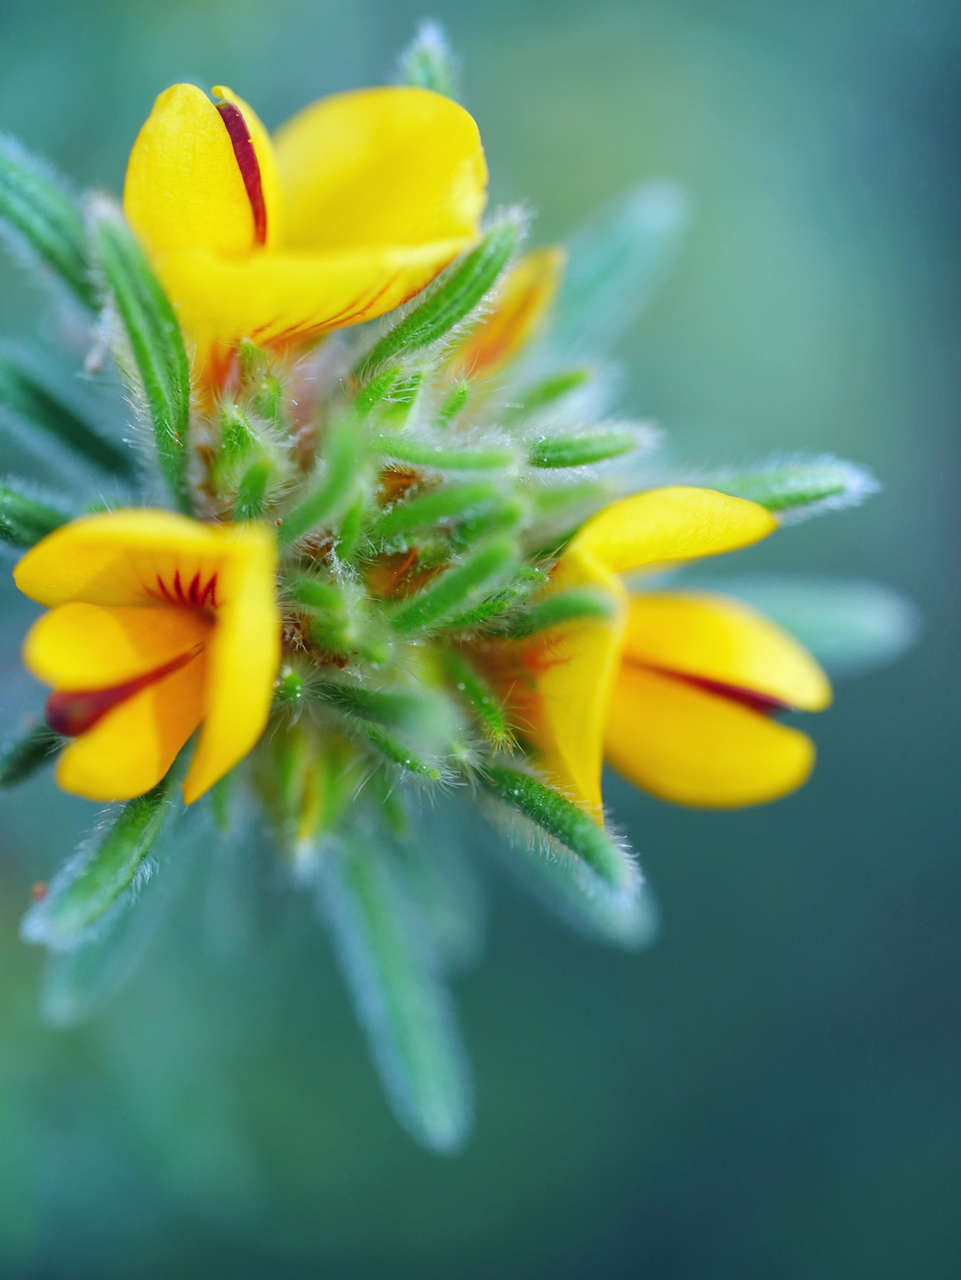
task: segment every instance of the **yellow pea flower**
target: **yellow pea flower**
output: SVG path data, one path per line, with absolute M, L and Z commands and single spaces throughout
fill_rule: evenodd
M 560 246 L 550 246 L 524 254 L 510 271 L 490 313 L 469 335 L 457 355 L 457 367 L 461 373 L 474 377 L 490 374 L 500 368 L 521 352 L 536 335 L 544 322 L 557 294 L 566 262 L 566 253 Z
M 272 140 L 252 109 L 225 86 L 214 87 L 215 102 L 193 84 L 176 84 L 161 94 L 135 142 L 126 171 L 124 206 L 128 221 L 140 237 L 188 335 L 197 343 L 199 363 L 208 369 L 222 361 L 233 343 L 244 336 L 263 345 L 293 342 L 380 316 L 413 296 L 476 237 L 486 197 L 487 170 L 477 126 L 469 113 L 448 98 L 420 88 L 390 87 L 350 92 L 315 102 L 285 124 Z
M 526 649 L 527 676 L 514 671 L 512 697 L 548 777 L 600 822 L 602 758 L 637 785 L 665 799 L 685 805 L 723 808 L 757 804 L 779 797 L 802 785 L 814 765 L 814 746 L 806 735 L 771 718 L 770 712 L 790 709 L 821 710 L 831 703 L 830 683 L 814 659 L 786 633 L 742 604 L 709 593 L 673 591 L 631 595 L 618 575 L 662 567 L 734 550 L 762 540 L 778 526 L 771 513 L 757 504 L 705 489 L 670 486 L 617 501 L 585 524 L 562 555 L 551 578 L 551 591 L 593 586 L 610 596 L 614 616 L 555 628 Z
M 276 601 L 274 536 L 268 527 L 250 524 L 218 527 L 160 510 L 122 510 L 79 519 L 49 534 L 21 559 L 14 572 L 16 584 L 25 595 L 51 608 L 29 631 L 24 648 L 25 665 L 53 689 L 46 708 L 51 728 L 75 739 L 59 756 L 56 780 L 67 791 L 100 801 L 126 800 L 150 789 L 166 774 L 183 744 L 204 722 L 183 788 L 187 804 L 202 795 L 252 749 L 266 725 L 280 653 L 280 620 Z

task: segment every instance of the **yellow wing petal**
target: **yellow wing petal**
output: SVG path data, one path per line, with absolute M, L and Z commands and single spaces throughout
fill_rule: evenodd
M 382 246 L 317 254 L 274 252 L 230 260 L 199 250 L 166 255 L 155 260 L 158 275 L 175 304 L 183 327 L 195 340 L 202 356 L 216 342 L 229 343 L 244 336 L 260 344 L 302 340 L 329 330 L 354 325 L 391 311 L 423 288 L 470 242 L 468 238 L 429 241 L 412 246 Z
M 803 784 L 811 772 L 816 752 L 808 736 L 732 701 L 692 687 L 682 681 L 626 664 L 618 674 L 607 722 L 605 740 L 607 758 L 616 769 L 635 784 L 670 802 L 697 807 L 728 808 L 762 804 L 791 792 Z
M 32 599 L 49 606 L 76 600 L 105 605 L 124 605 L 162 602 L 164 598 L 157 576 L 170 588 L 178 572 L 185 592 L 196 573 L 205 584 L 217 570 L 221 558 L 233 535 L 231 530 L 211 527 L 171 512 L 145 509 L 117 511 L 80 518 L 54 531 L 24 555 L 13 571 L 17 587 Z
M 166 775 L 180 749 L 198 726 L 203 711 L 206 659 L 203 652 L 185 666 L 119 705 L 63 750 L 56 767 L 56 780 L 65 791 L 103 802 L 126 800 L 145 793 Z
M 209 657 L 205 717 L 198 744 L 184 784 L 184 799 L 189 804 L 205 792 L 251 750 L 263 731 L 268 718 L 274 682 L 280 659 L 280 622 L 275 589 L 275 543 L 270 530 L 254 526 L 238 527 L 236 553 L 225 563 L 219 582 L 221 602 L 208 652 Z
M 569 549 L 606 566 L 611 572 L 620 573 L 700 558 L 733 550 L 758 542 L 778 527 L 774 516 L 760 505 L 708 489 L 678 486 L 650 490 L 611 504 L 586 523 L 572 541 Z
M 460 370 L 471 376 L 481 376 L 499 368 L 523 351 L 541 327 L 557 293 L 566 260 L 566 253 L 559 247 L 553 246 L 525 254 L 510 272 L 491 312 L 469 336 L 458 353 L 456 363 Z
M 225 255 L 241 255 L 250 252 L 254 241 L 254 218 L 244 181 L 227 127 L 215 105 L 201 89 L 191 84 L 176 84 L 159 95 L 135 142 L 128 162 L 124 192 L 124 209 L 129 222 L 153 253 L 200 247 Z
M 389 87 L 351 92 L 322 99 L 292 118 L 274 137 L 278 168 L 286 199 L 286 243 L 290 248 L 334 250 L 422 245 L 444 241 L 468 242 L 476 236 L 486 196 L 487 170 L 477 126 L 470 115 L 452 100 L 421 88 Z
M 625 640 L 625 657 L 643 664 L 707 679 L 762 694 L 793 708 L 816 711 L 829 706 L 832 692 L 826 676 L 815 660 L 789 634 L 744 605 L 720 596 L 696 593 L 647 593 L 632 598 Z
M 40 618 L 29 631 L 23 651 L 25 665 L 39 679 L 59 690 L 88 690 L 113 686 L 154 670 L 207 641 L 213 622 L 199 611 L 169 606 L 104 607 L 75 601 L 58 606 Z

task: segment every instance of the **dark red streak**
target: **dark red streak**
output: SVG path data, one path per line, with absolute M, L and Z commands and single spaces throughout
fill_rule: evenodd
M 747 688 L 688 674 L 671 669 L 648 665 L 647 669 L 656 673 L 682 682 L 708 693 L 723 697 L 758 713 L 767 715 L 791 710 L 790 704 L 768 695 Z M 648 664 L 636 664 L 644 667 Z
M 154 670 L 114 686 L 98 690 L 56 691 L 49 696 L 46 706 L 46 721 L 54 732 L 67 736 L 77 736 L 89 729 L 117 705 L 185 666 L 202 651 L 203 645 L 196 645 L 193 649 L 172 659 Z
M 261 172 L 249 130 L 241 112 L 234 104 L 226 101 L 216 103 L 228 133 L 245 187 L 254 222 L 254 244 L 265 245 L 267 236 L 267 215 L 264 197 Z

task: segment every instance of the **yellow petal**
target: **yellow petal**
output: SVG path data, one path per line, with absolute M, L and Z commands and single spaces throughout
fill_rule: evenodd
M 237 540 L 239 530 L 205 525 L 183 516 L 160 510 L 122 510 L 80 518 L 54 531 L 24 555 L 13 571 L 17 587 L 32 599 L 49 606 L 75 600 L 104 605 L 163 604 L 164 598 L 157 578 L 171 590 L 178 574 L 185 593 L 196 573 L 205 586 L 218 569 L 223 556 Z
M 206 659 L 203 652 L 186 665 L 117 706 L 71 744 L 61 753 L 56 770 L 57 783 L 66 791 L 98 801 L 122 801 L 141 794 L 153 787 L 168 771 L 181 747 L 195 730 L 203 712 Z
M 220 606 L 208 651 L 208 676 L 204 724 L 184 785 L 184 799 L 189 804 L 205 792 L 251 750 L 266 726 L 281 649 L 280 621 L 275 595 L 275 541 L 269 529 L 252 525 L 238 528 L 239 553 L 226 561 L 219 580 Z
M 231 138 L 220 112 L 203 91 L 191 84 L 177 84 L 160 94 L 135 142 L 128 163 L 124 192 L 124 209 L 129 222 L 153 253 L 200 247 L 225 255 L 249 254 L 254 243 L 254 220 L 251 204 Z
M 207 642 L 213 622 L 197 610 L 168 606 L 124 606 L 107 608 L 78 601 L 58 606 L 40 618 L 29 631 L 24 647 L 24 664 L 39 679 L 59 690 L 89 690 L 114 686 L 151 671 Z
M 487 374 L 502 366 L 523 350 L 539 330 L 556 296 L 566 260 L 566 254 L 560 247 L 554 246 L 529 253 L 522 257 L 510 272 L 490 314 L 469 336 L 457 356 L 457 365 L 463 372 L 472 376 Z
M 467 243 L 476 236 L 485 200 L 487 171 L 477 126 L 465 110 L 446 97 L 416 87 L 391 87 L 356 91 L 323 99 L 293 117 L 275 136 L 275 151 L 286 207 L 286 245 L 295 249 L 347 250 L 357 248 L 415 246 L 444 241 Z
M 778 527 L 774 516 L 760 505 L 708 489 L 678 486 L 651 490 L 614 502 L 586 523 L 571 542 L 569 551 L 602 564 L 616 574 L 696 559 L 741 548 L 761 540 Z
M 814 764 L 814 748 L 808 736 L 728 699 L 705 692 L 672 677 L 661 675 L 627 664 L 619 672 L 610 704 L 605 739 L 607 757 L 615 768 L 635 784 L 670 802 L 698 807 L 724 808 L 745 806 L 768 802 L 794 790 L 805 782 Z
M 255 153 L 266 211 L 266 238 L 265 243 L 268 248 L 282 243 L 284 239 L 284 202 L 273 144 L 269 135 L 259 118 L 248 103 L 226 86 L 219 85 L 213 87 L 211 91 L 215 99 L 231 103 L 238 108 L 246 124 Z
M 625 640 L 625 658 L 650 666 L 691 675 L 759 693 L 793 708 L 818 711 L 831 704 L 831 686 L 817 662 L 786 632 L 744 605 L 720 596 L 699 593 L 671 592 L 643 594 L 632 598 Z
M 332 329 L 352 326 L 390 311 L 424 288 L 471 240 L 467 237 L 426 242 L 410 246 L 384 246 L 328 252 L 273 252 L 232 260 L 199 250 L 166 255 L 155 260 L 156 269 L 169 295 L 174 299 L 182 324 L 195 340 L 203 360 L 210 345 L 246 337 L 261 344 L 300 340 Z

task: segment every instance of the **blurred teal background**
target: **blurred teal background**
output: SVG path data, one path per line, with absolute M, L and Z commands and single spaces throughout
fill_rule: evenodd
M 675 454 L 695 462 L 745 461 L 779 449 L 830 450 L 873 464 L 886 487 L 865 509 L 791 529 L 731 565 L 877 577 L 913 596 L 925 613 L 922 644 L 896 667 L 842 686 L 835 709 L 813 725 L 822 761 L 808 788 L 776 807 L 725 816 L 671 810 L 613 783 L 609 795 L 661 900 L 664 936 L 649 954 L 623 956 L 567 935 L 495 879 L 487 961 L 458 984 L 457 996 L 478 1085 L 477 1135 L 461 1155 L 443 1160 L 417 1151 L 389 1117 L 326 947 L 305 904 L 269 885 L 253 952 L 215 946 L 206 930 L 207 868 L 138 978 L 103 1015 L 76 1031 L 47 1030 L 35 1011 L 42 958 L 15 935 L 31 882 L 52 872 L 93 810 L 38 781 L 0 808 L 0 1276 L 18 1277 L 240 1276 L 611 1277 L 949 1278 L 961 1274 L 958 753 L 959 339 L 961 332 L 961 12 L 955 0 L 810 0 L 792 5 L 750 0 L 499 0 L 336 4 L 319 0 L 166 0 L 158 4 L 0 0 L 0 124 L 82 183 L 120 188 L 128 148 L 157 91 L 179 78 L 233 85 L 273 125 L 320 93 L 384 79 L 421 16 L 441 19 L 462 57 L 467 97 L 485 136 L 497 200 L 527 199 L 538 212 L 536 239 L 555 239 L 641 176 L 674 176 L 692 193 L 696 217 L 678 270 L 625 344 L 625 404 L 671 429 Z M 42 343 L 49 315 L 43 296 L 4 257 L 0 265 L 0 333 Z M 31 609 L 4 591 L 0 707 L 5 719 L 36 703 L 18 669 L 17 642 Z

